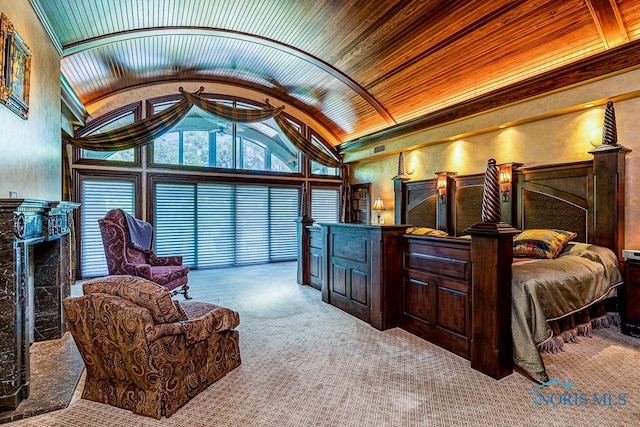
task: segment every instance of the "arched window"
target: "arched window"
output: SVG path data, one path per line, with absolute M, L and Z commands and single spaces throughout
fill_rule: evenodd
M 194 106 L 184 119 L 169 132 L 157 139 L 153 144 L 152 163 L 159 165 L 178 165 L 291 173 L 299 172 L 300 156 L 297 149 L 284 135 L 273 119 L 252 123 L 233 123 L 211 115 Z M 152 115 L 159 112 L 178 100 L 168 101 L 164 98 L 158 102 L 148 101 Z M 235 107 L 249 109 L 260 107 L 244 102 L 211 98 L 217 102 L 226 103 Z M 290 120 L 301 132 L 305 132 L 305 126 Z
M 75 149 L 72 167 L 78 191 L 74 199 L 82 204 L 78 230 L 82 237 L 79 243 L 79 278 L 106 274 L 106 265 L 97 221 L 110 209 L 122 208 L 142 219 L 154 223 L 156 253 L 182 255 L 185 263 L 193 268 L 207 268 L 290 260 L 295 260 L 297 255 L 297 231 L 295 219 L 299 216 L 301 189 L 303 185 L 310 190 L 311 214 L 317 221 L 326 222 L 338 221 L 341 201 L 340 192 L 342 182 L 339 169 L 325 167 L 308 159 L 287 139 L 273 119 L 255 123 L 233 123 L 213 116 L 194 106 L 177 125 L 152 143 L 133 150 L 106 153 Z M 120 108 L 95 119 L 74 134 L 80 136 L 99 133 L 118 128 L 142 119 L 142 101 Z M 146 100 L 146 116 L 158 113 L 178 101 L 181 96 L 171 95 Z M 322 149 L 325 145 L 321 137 L 306 124 L 287 116 L 290 123 Z M 242 100 L 222 97 L 209 99 L 242 108 L 260 108 L 265 106 Z

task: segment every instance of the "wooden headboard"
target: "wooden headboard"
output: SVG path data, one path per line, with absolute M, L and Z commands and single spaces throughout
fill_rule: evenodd
M 437 218 L 438 196 L 436 185 L 437 179 L 426 180 L 413 182 L 407 182 L 405 191 L 407 196 L 406 215 L 405 219 L 399 223 L 410 224 L 417 227 L 422 227 L 437 228 Z
M 515 176 L 516 182 L 516 213 L 513 226 L 519 229 L 546 228 L 553 228 L 571 231 L 578 233 L 576 241 L 591 243 L 595 243 L 593 177 L 593 161 L 579 163 L 520 169 Z
M 513 169 L 508 198 L 501 200 L 502 220 L 519 229 L 546 228 L 562 229 L 578 233 L 576 241 L 591 243 L 610 248 L 620 257 L 624 239 L 624 193 L 625 155 L 630 150 L 618 145 L 593 149 L 594 161 L 586 161 Z M 446 231 L 453 236 L 464 235 L 466 229 L 481 221 L 481 211 L 484 174 L 460 176 L 451 175 L 444 200 L 439 199 L 436 179 L 408 182 L 396 182 L 396 223 L 435 228 Z

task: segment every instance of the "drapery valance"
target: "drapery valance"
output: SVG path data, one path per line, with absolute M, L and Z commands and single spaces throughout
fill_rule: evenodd
M 205 88 L 201 87 L 196 93 L 187 93 L 181 86 L 179 90 L 183 97 L 181 101 L 166 109 L 145 119 L 105 133 L 76 138 L 69 138 L 64 141 L 82 149 L 97 151 L 117 151 L 139 147 L 152 142 L 178 124 L 194 105 L 211 114 L 236 123 L 247 123 L 263 121 L 273 118 L 282 131 L 295 146 L 299 150 L 314 161 L 329 167 L 340 167 L 342 163 L 337 153 L 329 153 L 316 146 L 313 142 L 305 137 L 289 122 L 280 114 L 283 110 L 284 106 L 276 108 L 270 105 L 262 109 L 255 109 L 237 108 L 199 96 Z

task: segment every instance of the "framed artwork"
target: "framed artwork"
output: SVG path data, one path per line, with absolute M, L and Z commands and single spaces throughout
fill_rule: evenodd
M 0 40 L 3 44 L 0 48 L 0 59 L 1 63 L 0 80 L 0 101 L 19 116 L 24 119 L 28 119 L 31 63 L 31 51 L 17 32 L 5 14 L 0 14 Z

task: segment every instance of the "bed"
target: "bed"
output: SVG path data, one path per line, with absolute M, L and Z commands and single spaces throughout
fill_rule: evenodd
M 615 290 L 622 282 L 618 262 L 624 237 L 623 222 L 624 188 L 624 148 L 594 153 L 594 161 L 526 168 L 519 164 L 500 165 L 508 168 L 511 178 L 507 197 L 501 198 L 502 220 L 520 230 L 562 230 L 572 235 L 552 257 L 537 259 L 513 250 L 512 237 L 516 232 L 490 250 L 485 246 L 474 248 L 483 239 L 468 239 L 468 234 L 481 219 L 481 205 L 484 174 L 460 177 L 448 172 L 444 198 L 437 188 L 437 179 L 414 182 L 396 182 L 396 223 L 407 223 L 422 228 L 420 233 L 403 235 L 403 276 L 398 297 L 401 306 L 397 320 L 400 327 L 471 360 L 472 366 L 496 378 L 510 374 L 513 363 L 533 379 L 541 383 L 549 380 L 539 350 L 557 350 L 568 336 L 575 337 L 575 330 L 562 336 L 557 326 L 563 322 L 576 330 L 590 323 L 589 313 L 603 301 L 615 294 Z M 423 230 L 446 232 L 446 237 Z M 495 263 L 497 274 L 491 271 Z M 502 284 L 508 275 L 507 285 Z

